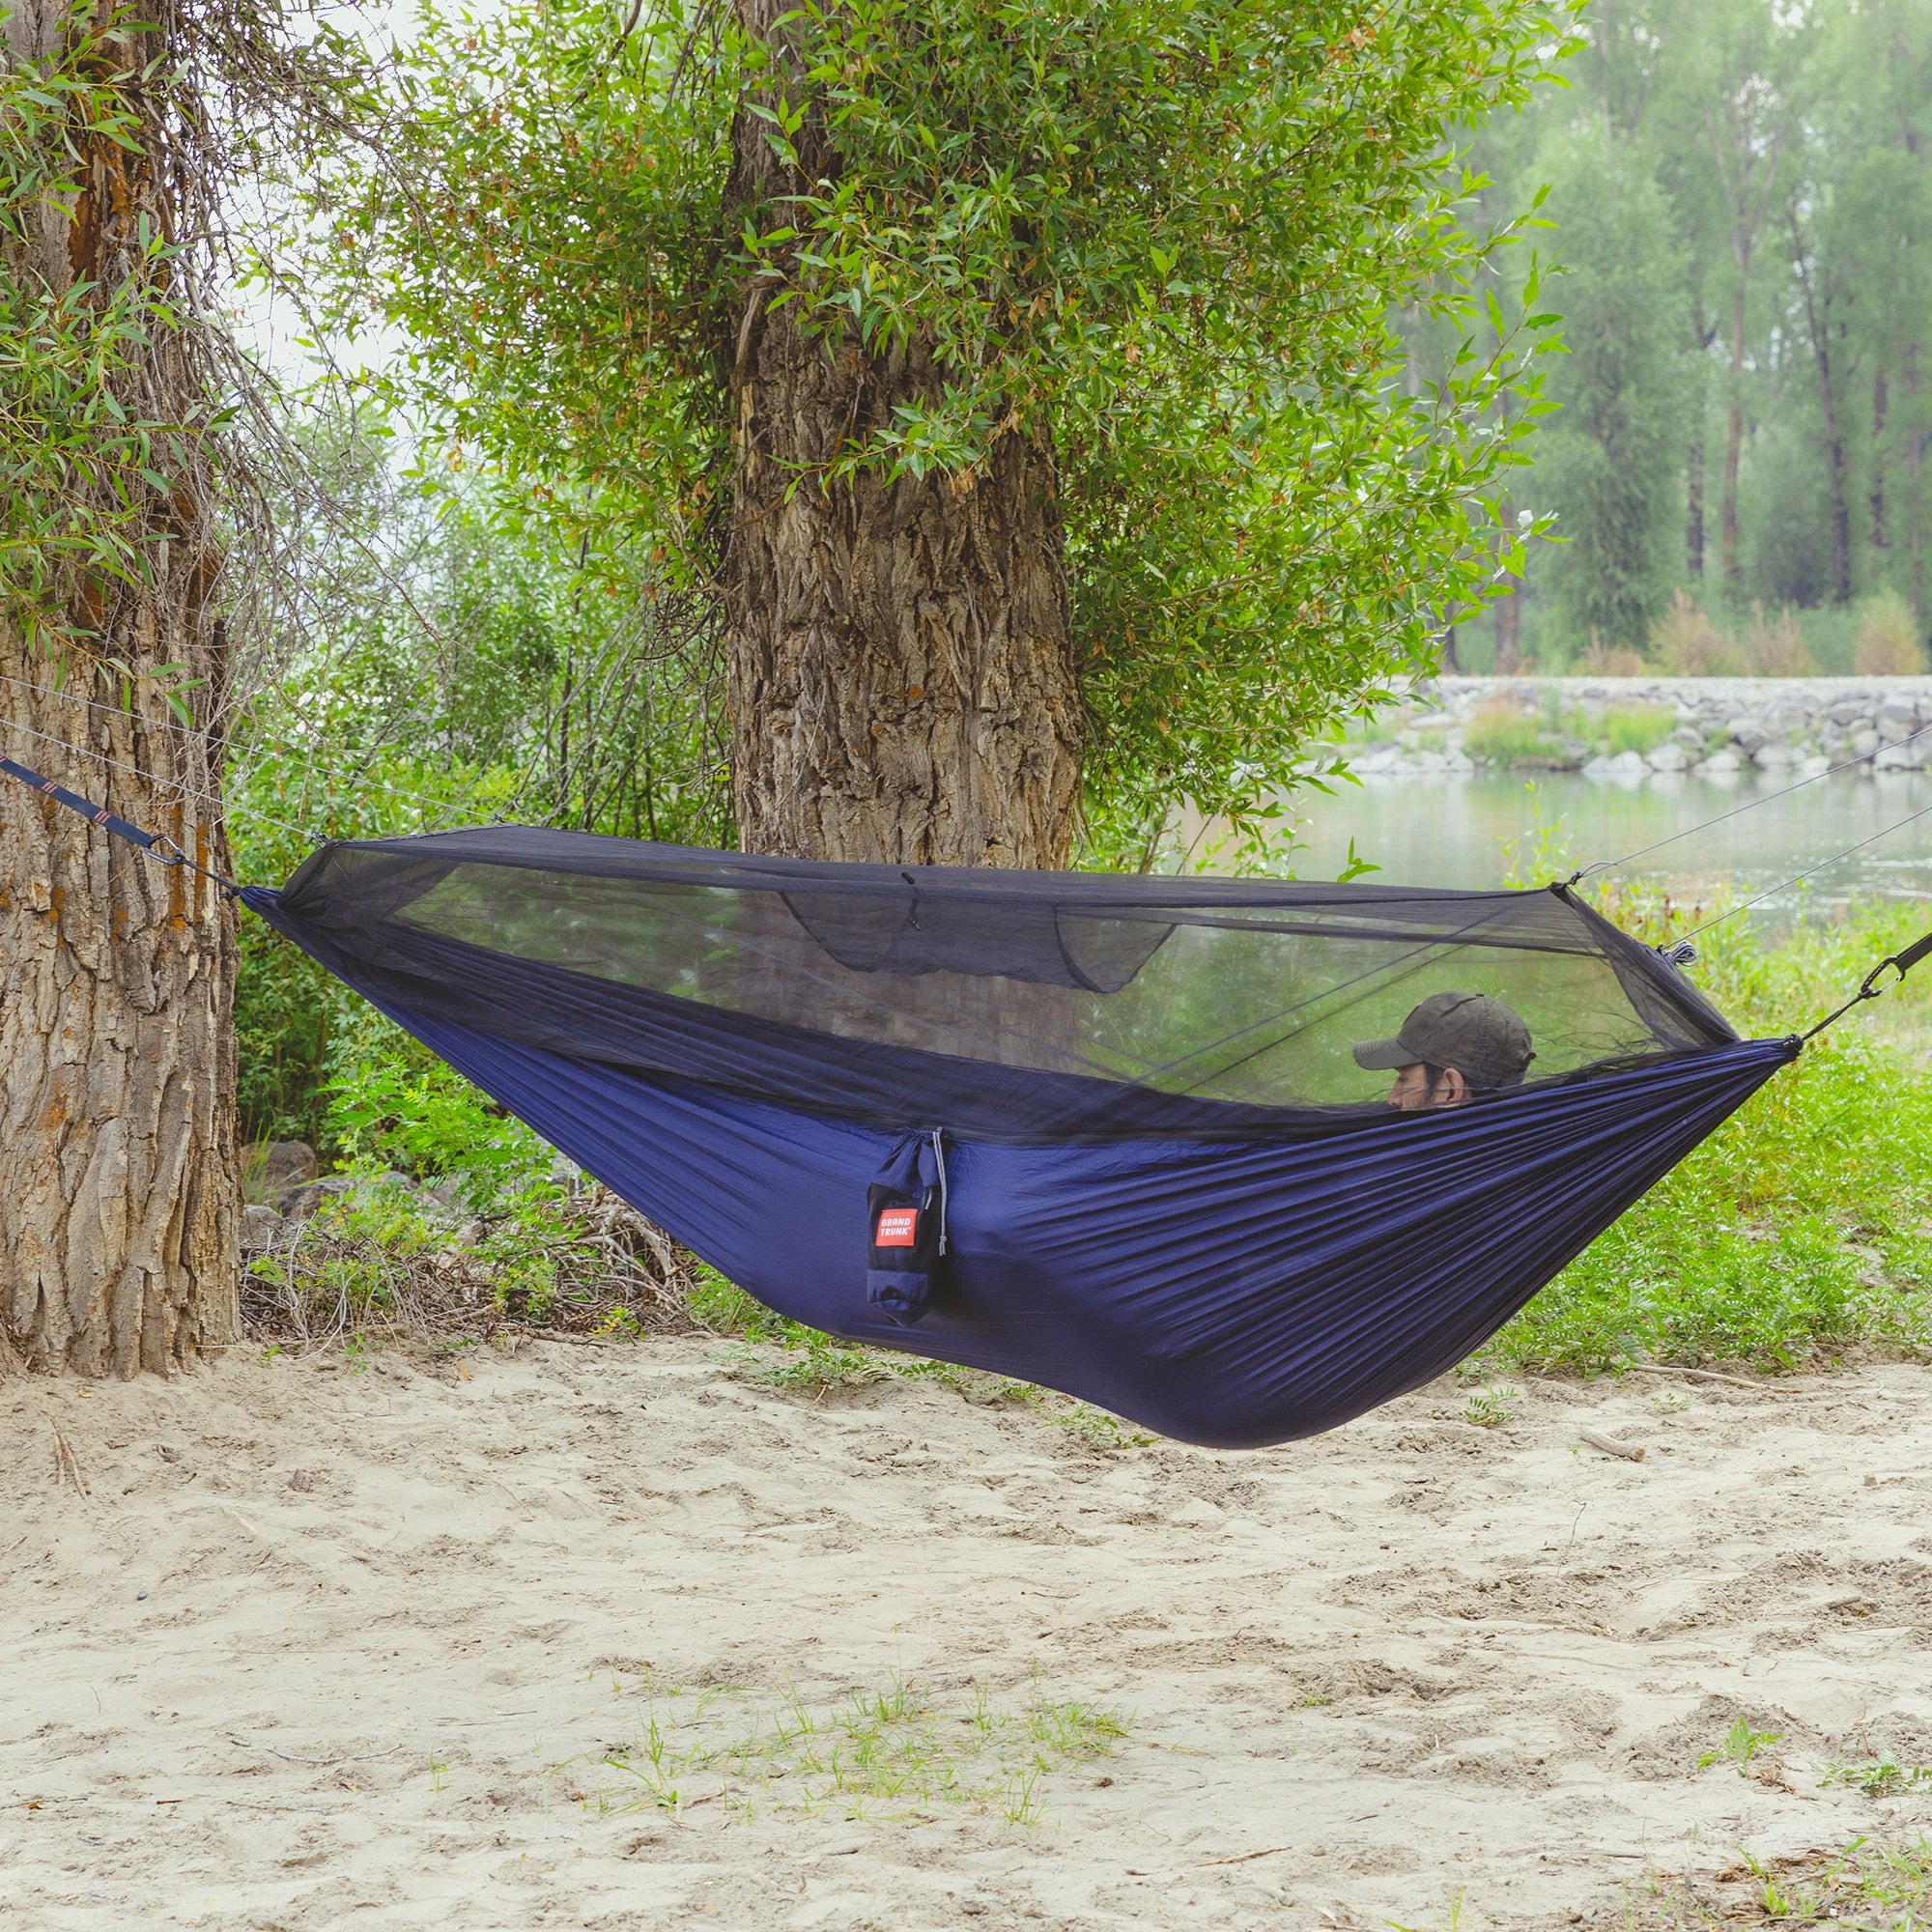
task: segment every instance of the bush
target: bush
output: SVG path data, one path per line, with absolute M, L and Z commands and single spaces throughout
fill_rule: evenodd
M 1653 706 L 1611 707 L 1605 712 L 1594 733 L 1586 731 L 1580 735 L 1598 738 L 1612 755 L 1631 751 L 1646 754 L 1669 739 L 1675 727 L 1675 715 Z
M 1658 669 L 1669 675 L 1694 677 L 1740 675 L 1746 669 L 1744 652 L 1681 587 L 1674 594 L 1670 608 L 1652 627 L 1649 645 Z
M 1749 675 L 1764 677 L 1792 677 L 1815 675 L 1819 668 L 1803 635 L 1797 615 L 1788 606 L 1780 610 L 1776 617 L 1767 621 L 1761 606 L 1755 608 L 1742 646 L 1746 668 Z
M 1926 665 L 1912 609 L 1896 591 L 1888 589 L 1861 602 L 1858 608 L 1859 625 L 1854 643 L 1854 668 L 1859 675 L 1911 675 L 1924 672 Z
M 1505 766 L 1533 759 L 1547 759 L 1561 750 L 1541 713 L 1527 712 L 1506 698 L 1494 698 L 1477 708 L 1463 733 L 1463 751 L 1473 760 Z

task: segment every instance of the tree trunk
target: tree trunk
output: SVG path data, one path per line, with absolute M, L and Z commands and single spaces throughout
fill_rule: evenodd
M 1828 501 L 1832 530 L 1833 601 L 1841 606 L 1850 601 L 1851 531 L 1844 438 L 1840 427 L 1831 349 L 1831 292 L 1818 289 L 1796 212 L 1788 213 L 1794 269 L 1799 278 L 1818 384 L 1827 469 Z
M 1693 353 L 1696 358 L 1697 376 L 1687 459 L 1686 564 L 1690 581 L 1701 592 L 1705 572 L 1706 537 L 1706 432 L 1708 398 L 1704 360 L 1717 332 L 1716 322 L 1707 323 L 1701 291 L 1693 293 L 1692 309 Z
M 724 569 L 736 817 L 745 849 L 825 859 L 1056 867 L 1066 864 L 1078 797 L 1082 717 L 1074 671 L 1054 450 L 1045 435 L 1007 431 L 980 472 L 893 479 L 867 469 L 831 479 L 827 473 L 855 440 L 892 422 L 895 405 L 933 399 L 944 375 L 918 344 L 868 352 L 855 340 L 807 336 L 793 302 L 772 314 L 770 281 L 746 288 L 737 339 L 725 347 L 733 404 L 734 500 Z M 765 122 L 744 113 L 734 133 L 733 202 L 750 209 L 805 188 L 769 145 Z M 814 116 L 797 136 L 809 178 L 835 178 L 839 164 Z M 740 0 L 740 18 L 769 41 L 782 10 L 780 0 Z
M 1868 497 L 1870 545 L 1875 552 L 1882 553 L 1889 547 L 1887 513 L 1884 440 L 1889 405 L 1889 393 L 1886 369 L 1882 365 L 1875 371 L 1873 384 L 1871 444 L 1871 484 Z
M 1494 601 L 1495 624 L 1495 648 L 1492 671 L 1494 675 L 1514 675 L 1520 669 L 1520 636 L 1521 580 L 1513 574 L 1510 578 L 1510 589 Z
M 43 1370 L 100 1375 L 171 1370 L 237 1333 L 237 1166 L 234 1140 L 234 918 L 209 881 L 184 867 L 169 869 L 22 785 L 0 782 L 0 1354 Z M 144 545 L 148 577 L 139 589 L 97 578 L 73 583 L 68 614 L 79 634 L 51 652 L 0 611 L 0 742 L 14 758 L 172 839 L 202 866 L 226 870 L 215 739 L 171 720 L 162 683 L 180 683 L 201 719 L 221 717 L 224 657 L 210 600 L 217 562 L 206 463 L 178 453 L 153 459 L 172 487 L 153 496 Z M 110 292 L 131 275 L 161 272 L 143 262 L 139 230 L 173 233 L 164 161 L 153 140 L 131 152 L 100 138 L 88 142 L 83 191 L 70 208 L 43 207 L 37 246 L 0 270 L 60 295 L 81 281 Z M 120 401 L 137 415 L 181 419 L 203 395 L 192 345 L 155 329 Z M 56 46 L 74 16 L 47 4 L 8 15 L 5 58 L 38 58 Z M 128 35 L 124 66 L 134 72 L 166 53 L 153 35 Z M 137 94 L 129 99 L 151 138 L 156 127 Z
M 1735 607 L 1742 599 L 1741 563 L 1738 553 L 1739 522 L 1739 486 L 1744 419 L 1743 376 L 1746 343 L 1746 257 L 1741 259 L 1738 284 L 1733 299 L 1729 347 L 1729 381 L 1724 470 L 1720 515 L 1721 572 L 1724 596 Z

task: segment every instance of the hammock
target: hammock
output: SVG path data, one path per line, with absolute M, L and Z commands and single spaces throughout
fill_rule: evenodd
M 1431 1379 L 1463 1359 L 1800 1049 L 1797 1038 L 1743 1041 L 1667 957 L 1618 931 L 1566 889 L 1498 892 L 820 864 L 674 848 L 519 826 L 326 845 L 278 891 L 242 889 L 242 901 L 549 1141 L 773 1310 L 834 1335 L 1044 1383 L 1178 1438 L 1223 1449 L 1273 1443 L 1327 1430 Z M 1494 1064 L 1414 1112 L 1390 1108 L 1389 1086 L 1431 1027 L 1461 1028 Z

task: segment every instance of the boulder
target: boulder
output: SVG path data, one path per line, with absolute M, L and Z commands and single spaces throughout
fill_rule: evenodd
M 1753 762 L 1761 769 L 1783 771 L 1796 761 L 1796 752 L 1791 744 L 1783 740 L 1770 739 L 1758 747 L 1752 754 Z
M 1876 725 L 1882 744 L 1892 745 L 1903 743 L 1918 731 L 1919 721 L 1918 705 L 1910 698 L 1895 696 L 1887 698 L 1877 714 Z
M 283 1211 L 293 1194 L 317 1180 L 319 1170 L 317 1151 L 309 1145 L 296 1140 L 247 1143 L 241 1151 L 242 1182 L 244 1201 Z
M 1882 746 L 1872 759 L 1873 770 L 1880 772 L 1918 770 L 1922 766 L 1919 746 L 1894 743 Z
M 1728 735 L 1745 756 L 1753 756 L 1761 747 L 1769 741 L 1769 734 L 1754 719 L 1747 717 L 1734 717 L 1728 721 Z
M 245 1258 L 272 1251 L 280 1244 L 280 1237 L 286 1225 L 284 1216 L 270 1208 L 251 1203 L 243 1207 L 240 1231 L 240 1246 L 242 1255 Z
M 1869 759 L 1878 752 L 1881 742 L 1877 730 L 1869 725 L 1855 731 L 1848 748 L 1852 756 L 1861 759 Z
M 1681 772 L 1689 769 L 1693 761 L 1691 751 L 1674 738 L 1653 749 L 1645 757 L 1650 770 L 1657 772 Z
M 1699 763 L 1695 769 L 1700 775 L 1713 778 L 1733 777 L 1741 771 L 1744 760 L 1733 747 L 1725 746 L 1720 748 Z
M 1832 723 L 1850 729 L 1873 724 L 1875 717 L 1875 706 L 1869 697 L 1856 697 L 1838 700 L 1830 706 L 1826 715 Z

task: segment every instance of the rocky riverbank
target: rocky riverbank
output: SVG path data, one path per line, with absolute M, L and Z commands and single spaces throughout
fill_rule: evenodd
M 1690 772 L 1719 781 L 1736 781 L 1753 771 L 1803 778 L 1847 762 L 1865 773 L 1906 772 L 1932 767 L 1932 676 L 1792 678 L 1532 678 L 1445 677 L 1416 684 L 1400 707 L 1381 714 L 1366 733 L 1350 739 L 1344 754 L 1350 768 L 1365 780 L 1468 775 L 1480 769 L 1562 770 L 1626 782 Z

